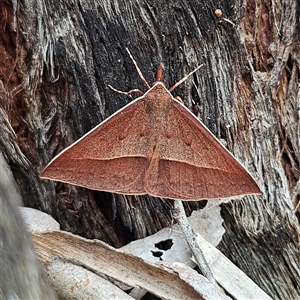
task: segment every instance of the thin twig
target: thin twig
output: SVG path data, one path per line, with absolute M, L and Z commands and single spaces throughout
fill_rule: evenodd
M 186 237 L 187 241 L 197 263 L 203 275 L 209 280 L 214 283 L 216 283 L 216 282 L 211 271 L 202 251 L 199 246 L 196 240 L 196 235 L 193 230 L 189 223 L 181 200 L 175 200 L 174 203 L 174 209 L 173 216 L 176 221 L 177 221 Z

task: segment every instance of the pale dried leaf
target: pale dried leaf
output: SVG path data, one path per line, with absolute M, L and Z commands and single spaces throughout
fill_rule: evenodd
M 216 280 L 227 292 L 230 295 L 235 299 L 239 299 L 243 300 L 250 299 L 258 299 L 271 300 L 273 299 L 269 296 L 262 290 L 243 272 L 236 266 L 224 255 L 217 249 L 213 246 L 200 235 L 198 233 L 197 241 L 200 247 L 204 254 L 207 261 Z
M 170 262 L 181 262 L 191 267 L 195 267 L 195 263 L 191 260 L 192 254 L 184 235 L 179 226 L 176 224 L 169 228 L 165 228 L 150 236 L 132 242 L 122 247 L 122 251 L 133 254 L 147 261 L 155 263 Z M 222 225 L 223 220 L 220 215 L 220 209 L 219 204 L 223 201 L 217 200 L 211 200 L 203 210 L 193 211 L 192 215 L 188 218 L 190 224 L 195 232 L 199 232 L 212 244 L 216 246 L 220 242 L 225 231 Z M 160 245 L 168 240 L 169 248 L 162 249 Z

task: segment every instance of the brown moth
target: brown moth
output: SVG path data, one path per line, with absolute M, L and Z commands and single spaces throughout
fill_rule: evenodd
M 139 195 L 146 194 L 159 197 L 183 200 L 196 200 L 216 198 L 222 198 L 250 194 L 261 194 L 259 187 L 249 173 L 213 135 L 206 126 L 195 117 L 182 103 L 172 96 L 171 91 L 199 68 L 192 72 L 168 90 L 162 81 L 162 67 L 158 68 L 157 81 L 150 87 L 133 60 L 142 79 L 148 87 L 148 91 L 115 113 L 56 156 L 46 167 L 40 177 L 82 186 L 91 189 L 118 193 Z M 124 94 L 134 92 L 141 92 L 137 89 Z

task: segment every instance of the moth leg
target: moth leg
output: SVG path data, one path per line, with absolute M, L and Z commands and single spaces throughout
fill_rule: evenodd
M 145 94 L 140 90 L 138 89 L 133 89 L 127 92 L 121 91 L 114 88 L 110 85 L 108 85 L 110 89 L 111 88 L 114 91 L 118 93 L 130 96 L 133 93 L 137 93 L 142 96 L 143 95 Z

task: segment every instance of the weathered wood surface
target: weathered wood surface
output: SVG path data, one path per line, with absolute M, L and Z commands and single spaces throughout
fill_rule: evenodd
M 36 250 L 47 271 L 48 278 L 63 299 L 142 299 L 136 297 L 136 290 L 145 295 L 148 290 L 158 297 L 171 300 L 176 299 L 201 299 L 211 300 L 248 299 L 258 299 L 271 300 L 272 298 L 265 293 L 248 277 L 217 249 L 203 237 L 199 235 L 195 238 L 200 245 L 211 268 L 215 278 L 220 287 L 191 268 L 195 263 L 191 261 L 191 252 L 183 233 L 178 224 L 165 228 L 153 235 L 134 241 L 118 250 L 98 240 L 90 240 L 59 230 L 59 224 L 50 216 L 38 210 L 24 207 L 21 212 L 28 230 L 32 236 Z M 196 225 L 195 230 L 202 231 L 206 227 L 203 221 L 206 209 L 194 213 L 189 218 L 190 223 Z M 113 278 L 113 283 L 101 277 L 104 277 Z M 203 214 L 203 218 L 199 224 L 199 214 Z M 152 256 L 154 251 L 162 256 Z M 169 247 L 163 241 L 170 241 Z M 160 244 L 159 249 L 154 245 Z M 207 216 L 209 220 L 212 216 Z M 207 236 L 211 240 L 211 235 Z M 210 211 L 215 210 L 211 207 Z
M 38 252 L 43 261 L 47 261 L 53 265 L 55 262 L 52 257 L 59 257 L 71 262 L 76 266 L 80 262 L 84 267 L 97 273 L 103 274 L 119 282 L 121 282 L 129 286 L 136 286 L 143 288 L 164 299 L 191 299 L 189 300 L 204 299 L 202 294 L 194 289 L 189 283 L 179 277 L 177 272 L 169 268 L 144 262 L 138 257 L 118 251 L 104 243 L 96 240 L 90 241 L 63 231 L 34 232 L 33 231 L 32 237 Z M 208 285 L 208 289 L 213 287 L 216 290 L 214 294 L 218 294 L 217 288 L 210 283 L 207 279 L 203 277 L 198 279 L 203 281 L 203 286 Z M 220 299 L 226 300 L 228 298 L 224 295 L 219 295 Z
M 0 0 L 0 21 L 2 34 L 0 38 L 0 148 L 13 172 L 26 206 L 34 207 L 53 215 L 63 229 L 87 237 L 100 239 L 117 247 L 155 232 L 172 222 L 170 210 L 172 202 L 149 197 L 131 197 L 91 191 L 68 185 L 41 180 L 38 175 L 51 158 L 130 100 L 110 90 L 108 84 L 125 91 L 134 88 L 144 88 L 125 50 L 129 48 L 148 81 L 153 80 L 157 65 L 162 62 L 165 68 L 164 78 L 167 86 L 171 86 L 199 64 L 205 64 L 200 71 L 174 91 L 193 110 L 218 138 L 225 140 L 228 148 L 247 168 L 258 182 L 263 192 L 263 197 L 246 197 L 221 206 L 227 231 L 219 248 L 265 291 L 275 299 L 295 299 L 300 296 L 299 279 L 299 223 L 294 208 L 299 200 L 300 123 L 299 118 L 300 97 L 299 86 L 300 51 L 299 38 L 299 3 L 293 0 L 269 1 L 223 1 L 219 2 L 209 1 L 106 1 L 56 2 Z M 188 213 L 206 203 L 186 203 Z M 225 19 L 219 19 L 213 14 L 216 8 L 222 9 Z
M 1 152 L 0 153 L 0 210 L 1 208 L 0 218 L 0 299 L 49 299 L 53 300 L 57 299 L 56 295 L 47 280 L 46 274 L 43 271 L 40 263 L 34 250 L 33 244 L 30 239 L 28 231 L 26 233 L 25 225 L 18 208 L 21 204 L 21 200 L 16 188 L 12 175 L 7 165 Z

